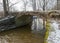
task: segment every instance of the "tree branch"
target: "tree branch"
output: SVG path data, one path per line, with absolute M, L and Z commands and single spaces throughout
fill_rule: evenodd
M 9 6 L 9 8 L 19 3 L 20 1 L 17 2 Z

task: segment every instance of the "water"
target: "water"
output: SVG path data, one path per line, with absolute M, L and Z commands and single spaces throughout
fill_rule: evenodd
M 31 26 L 30 25 L 26 25 L 28 26 L 21 27 L 14 29 L 2 32 L 0 32 L 0 43 L 43 43 L 43 37 L 39 34 L 38 33 L 36 34 L 32 33 Z
M 43 26 L 42 21 L 43 20 L 39 18 L 35 18 L 32 23 L 33 24 L 29 23 L 32 25 L 28 25 L 14 29 L 9 30 L 1 32 L 0 33 L 0 43 L 44 43 L 44 40 L 43 35 L 40 34 L 41 31 Z M 35 22 L 34 23 L 34 21 L 35 21 Z M 40 21 L 40 22 L 39 23 L 39 21 Z
M 39 16 L 33 16 L 33 20 L 31 28 L 32 32 L 33 33 L 37 34 L 38 33 L 42 35 L 43 37 L 45 34 L 45 29 L 43 29 L 43 19 L 38 17 Z

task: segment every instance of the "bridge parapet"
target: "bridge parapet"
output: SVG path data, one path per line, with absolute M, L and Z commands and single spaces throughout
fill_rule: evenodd
M 18 12 L 20 13 L 16 14 L 18 18 L 19 17 L 23 15 L 29 15 L 41 17 L 42 15 L 42 17 L 46 17 L 47 15 L 50 16 L 55 15 L 53 16 L 60 15 L 60 11 L 45 11 L 41 12 L 43 11 L 39 12 L 35 12 L 31 11 L 30 12 L 26 11 L 28 12 Z

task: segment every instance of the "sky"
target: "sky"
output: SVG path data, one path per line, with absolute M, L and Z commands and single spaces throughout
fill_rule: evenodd
M 23 11 L 24 9 L 24 4 L 23 0 L 9 0 L 9 4 L 10 3 L 9 5 L 15 4 L 13 3 L 19 2 L 10 8 L 17 11 Z M 58 0 L 47 0 L 45 1 L 49 3 L 47 3 L 45 8 L 48 10 L 49 9 L 51 9 L 56 5 L 57 1 Z M 28 1 L 28 3 L 26 7 L 26 11 L 33 11 L 32 6 L 30 2 L 30 0 L 26 0 Z M 43 0 L 40 0 L 40 8 L 42 11 L 43 4 Z M 3 9 L 2 5 L 3 7 L 3 5 L 0 4 L 0 11 L 4 10 Z M 39 3 L 39 1 L 37 0 L 38 1 L 36 1 L 38 5 Z M 2 3 L 2 0 L 0 0 L 0 3 Z

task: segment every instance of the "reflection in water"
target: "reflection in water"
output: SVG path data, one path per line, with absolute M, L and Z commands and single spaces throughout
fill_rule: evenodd
M 35 16 L 32 23 L 32 30 L 34 30 L 38 31 L 42 29 L 43 29 L 43 19 L 39 18 L 36 16 Z
M 0 32 L 0 43 L 43 43 L 43 37 L 39 34 L 35 34 L 31 32 L 31 28 L 30 27 L 32 26 L 26 26 L 18 28 L 15 29 L 2 32 Z
M 45 30 L 43 28 L 43 19 L 36 16 L 33 16 L 33 20 L 31 28 L 32 32 L 33 33 L 37 34 L 35 33 L 39 34 L 38 33 L 44 36 L 45 32 Z

